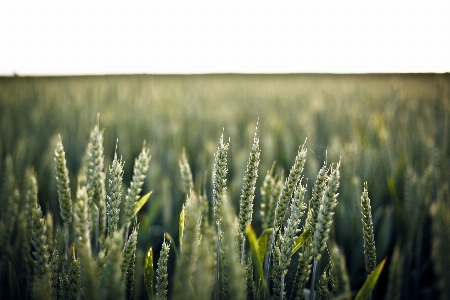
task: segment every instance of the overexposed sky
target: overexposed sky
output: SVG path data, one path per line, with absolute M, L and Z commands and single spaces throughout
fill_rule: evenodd
M 0 75 L 50 75 L 142 73 L 220 73 L 224 72 L 253 73 L 331 72 L 336 73 L 398 72 L 450 72 L 450 1 L 291 1 L 287 2 L 269 1 L 38 1 L 0 1 Z

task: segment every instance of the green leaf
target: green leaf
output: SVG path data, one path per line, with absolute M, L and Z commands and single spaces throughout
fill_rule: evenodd
M 8 279 L 9 283 L 10 295 L 10 299 L 18 299 L 20 300 L 21 298 L 20 290 L 16 275 L 16 274 L 12 266 L 11 262 L 8 261 L 9 269 Z
M 183 207 L 180 214 L 179 225 L 179 239 L 180 251 L 182 251 L 182 242 L 184 231 L 184 226 L 185 212 L 185 208 L 183 205 Z
M 138 215 L 137 214 L 139 211 L 144 205 L 148 200 L 150 196 L 152 193 L 152 191 L 150 191 L 150 192 L 146 194 L 140 198 L 134 213 L 134 215 Z
M 295 240 L 295 243 L 291 253 L 291 257 L 297 252 L 310 236 L 310 231 L 309 229 L 305 231 Z
M 272 228 L 267 228 L 261 235 L 258 239 L 257 242 L 258 242 L 259 252 L 260 261 L 264 261 L 266 249 L 267 247 L 267 242 L 269 234 L 270 234 L 274 231 L 273 230 Z
M 144 270 L 144 279 L 148 294 L 149 298 L 152 299 L 154 294 L 153 292 L 154 290 L 153 273 L 153 254 L 152 247 L 150 247 L 148 251 L 145 259 Z
M 355 298 L 355 300 L 364 300 L 368 299 L 372 291 L 376 284 L 385 264 L 386 260 L 386 258 L 378 264 L 378 265 L 372 272 L 368 277 L 362 287 L 359 291 Z
M 263 268 L 264 254 L 262 257 L 260 256 L 261 250 L 259 246 L 259 244 L 254 231 L 250 224 L 247 224 L 246 231 L 247 238 L 249 242 L 252 254 L 254 261 L 256 264 L 257 273 L 259 277 L 263 283 L 265 289 L 267 290 L 267 287 L 263 272 Z M 267 241 L 267 236 L 265 238 Z M 262 242 L 264 238 L 260 241 Z M 265 247 L 264 245 L 264 249 L 265 251 Z

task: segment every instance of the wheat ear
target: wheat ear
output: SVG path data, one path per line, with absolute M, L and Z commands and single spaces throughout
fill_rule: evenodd
M 272 255 L 274 254 L 275 244 L 277 236 L 281 231 L 281 226 L 286 216 L 287 211 L 289 207 L 290 201 L 293 193 L 300 180 L 303 171 L 304 165 L 306 161 L 307 151 L 304 147 L 305 144 L 299 147 L 299 148 L 294 164 L 291 169 L 288 178 L 286 179 L 280 194 L 275 210 L 275 214 L 274 218 L 272 240 L 270 246 L 270 250 L 268 258 L 268 263 L 266 266 L 266 277 L 269 281 L 269 275 L 268 273 L 271 266 Z
M 165 238 L 160 252 L 160 256 L 158 260 L 158 265 L 156 273 L 156 300 L 167 300 L 168 275 L 168 271 L 167 267 L 168 263 L 170 247 L 170 243 L 166 243 Z
M 110 168 L 109 189 L 109 194 L 107 197 L 107 232 L 108 236 L 112 236 L 117 229 L 119 220 L 120 209 L 120 205 L 122 197 L 122 190 L 123 170 L 124 162 L 120 159 L 117 158 L 117 149 L 112 164 Z
M 134 164 L 132 181 L 128 190 L 127 194 L 125 198 L 124 208 L 125 216 L 124 224 L 126 224 L 125 235 L 126 240 L 128 236 L 129 227 L 133 218 L 135 214 L 136 208 L 140 197 L 140 193 L 145 180 L 147 171 L 149 167 L 149 162 L 151 158 L 149 151 L 145 146 L 145 141 L 143 147 L 139 155 L 135 160 L 135 164 Z
M 258 177 L 258 171 L 260 152 L 259 143 L 259 139 L 256 133 L 255 134 L 253 144 L 248 163 L 244 179 L 244 183 L 241 196 L 240 197 L 240 203 L 238 236 L 238 240 L 240 247 L 240 260 L 241 264 L 244 264 L 245 246 L 245 237 L 246 225 L 251 223 L 252 220 L 254 195 L 256 186 L 256 181 Z
M 368 190 L 367 181 L 364 184 L 364 189 L 361 198 L 362 220 L 363 226 L 364 248 L 364 254 L 366 266 L 367 273 L 369 274 L 375 269 L 376 265 L 376 250 L 374 236 L 372 217 L 371 210 L 370 200 L 368 196 Z
M 226 176 L 228 171 L 227 164 L 227 155 L 228 151 L 229 143 L 224 144 L 223 139 L 223 134 L 222 134 L 219 142 L 219 146 L 214 156 L 215 158 L 213 177 L 213 212 L 215 220 L 215 224 L 217 229 L 216 258 L 215 295 L 216 300 L 219 298 L 220 263 L 221 243 L 220 241 L 221 237 L 221 229 L 220 227 L 222 219 L 223 202 L 227 201 L 226 200 L 227 180 Z
M 60 212 L 61 217 L 64 222 L 65 236 L 65 258 L 68 266 L 69 264 L 69 225 L 72 221 L 72 204 L 70 183 L 68 170 L 66 166 L 66 161 L 64 148 L 62 142 L 61 137 L 62 136 L 58 135 L 58 140 L 55 151 L 55 159 L 54 157 L 55 165 L 56 179 L 59 202 Z
M 275 165 L 274 161 L 270 170 L 268 170 L 264 178 L 262 186 L 260 188 L 261 198 L 261 210 L 260 208 L 262 223 L 262 229 L 264 230 L 270 227 L 273 223 L 273 215 L 271 215 L 270 207 L 275 207 L 274 203 L 274 197 L 272 193 L 276 182 L 275 178 L 273 177 L 273 173 Z
M 328 185 L 322 194 L 322 198 L 320 207 L 317 219 L 317 225 L 316 225 L 312 242 L 313 246 L 313 255 L 317 261 L 320 260 L 321 252 L 325 249 L 328 238 L 331 225 L 333 220 L 334 210 L 338 203 L 337 200 L 338 195 L 337 190 L 339 186 L 339 181 L 340 175 L 339 171 L 340 163 L 337 163 L 336 168 L 332 168 L 330 176 Z
M 99 248 L 99 243 L 103 241 L 106 223 L 106 206 L 105 199 L 106 201 L 105 180 L 104 165 L 103 142 L 103 131 L 100 131 L 97 123 L 90 135 L 90 141 L 88 145 L 88 158 L 87 191 L 88 195 L 91 205 L 90 205 L 92 212 L 95 212 L 95 230 L 94 245 L 95 253 L 97 253 Z
M 306 206 L 304 203 L 304 199 L 306 191 L 306 187 L 299 185 L 294 192 L 294 196 L 291 205 L 291 213 L 286 226 L 284 230 L 283 236 L 280 235 L 280 248 L 279 275 L 281 279 L 280 284 L 280 291 L 279 295 L 280 299 L 284 299 L 284 291 L 285 285 L 284 280 L 287 273 L 287 269 L 290 263 L 291 259 L 291 252 L 294 246 L 295 237 L 299 230 L 298 228 L 305 210 L 306 210 Z
M 189 163 L 186 156 L 186 152 L 185 148 L 183 148 L 181 158 L 178 163 L 179 164 L 182 182 L 183 190 L 184 194 L 189 194 L 194 188 L 193 178 Z
M 127 241 L 125 246 L 125 250 L 123 254 L 122 272 L 125 282 L 125 299 L 129 300 L 133 299 L 134 289 L 135 264 L 136 258 L 136 248 L 137 244 L 138 228 L 135 227 L 129 237 Z

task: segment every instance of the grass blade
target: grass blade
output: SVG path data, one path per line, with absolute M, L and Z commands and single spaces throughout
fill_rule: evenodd
M 144 270 L 144 279 L 149 299 L 153 300 L 154 298 L 154 283 L 153 279 L 154 275 L 153 266 L 153 254 L 152 247 L 150 247 L 148 251 L 145 259 Z
M 266 252 L 268 236 L 272 233 L 273 233 L 273 228 L 267 228 L 261 235 L 257 240 L 259 249 L 259 256 L 261 260 L 261 262 L 264 262 L 265 252 Z
M 355 300 L 364 300 L 368 299 L 372 292 L 372 291 L 376 284 L 385 264 L 386 260 L 386 258 L 382 261 L 381 261 L 371 274 L 368 277 L 362 287 L 359 291 L 355 298 Z
M 147 202 L 153 191 L 150 191 L 150 192 L 141 197 L 136 207 L 134 215 L 138 215 L 137 214 L 140 210 L 145 204 Z
M 180 213 L 179 224 L 179 239 L 180 251 L 182 251 L 182 244 L 184 229 L 185 210 L 185 209 L 184 205 Z
M 297 252 L 310 236 L 310 230 L 308 229 L 302 233 L 295 241 L 295 245 L 294 246 L 291 253 L 291 257 Z
M 260 253 L 265 251 L 266 247 L 267 246 L 264 246 L 264 250 L 261 250 L 255 233 L 253 229 L 250 224 L 247 224 L 246 231 L 247 238 L 249 242 L 251 251 L 255 262 L 256 264 L 257 273 L 263 283 L 265 291 L 266 290 L 267 290 L 266 280 L 264 279 L 263 268 L 263 257 L 265 256 L 260 257 Z M 265 239 L 266 239 L 267 242 L 267 234 L 261 241 Z

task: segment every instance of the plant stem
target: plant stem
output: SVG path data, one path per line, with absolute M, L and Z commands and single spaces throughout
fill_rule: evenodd
M 271 262 L 272 250 L 273 246 L 275 242 L 276 231 L 274 228 L 272 236 L 272 240 L 269 253 L 265 271 L 266 273 L 267 287 L 270 292 L 270 280 L 269 275 Z
M 128 233 L 129 231 L 130 223 L 128 223 L 125 230 L 125 235 L 124 244 L 123 253 L 124 251 L 125 253 L 126 243 L 128 239 Z
M 65 229 L 65 255 L 67 267 L 69 267 L 70 263 L 69 262 L 69 227 L 67 223 L 65 221 L 64 225 Z
M 315 275 L 317 267 L 317 264 L 315 256 L 313 259 L 312 266 L 312 275 L 311 279 L 310 294 L 310 300 L 314 300 L 314 293 Z
M 96 227 L 94 243 L 95 254 L 99 253 L 98 252 L 98 246 L 99 230 L 99 209 L 101 208 L 97 208 L 96 215 Z
M 241 249 L 241 256 L 240 261 L 241 259 L 241 264 L 244 265 L 245 263 L 244 259 L 245 247 L 245 235 L 242 240 Z
M 219 279 L 220 272 L 219 274 L 220 260 L 220 226 L 218 226 L 217 249 L 216 256 L 217 261 L 216 262 L 216 271 L 215 290 L 215 299 L 218 300 L 219 298 Z

